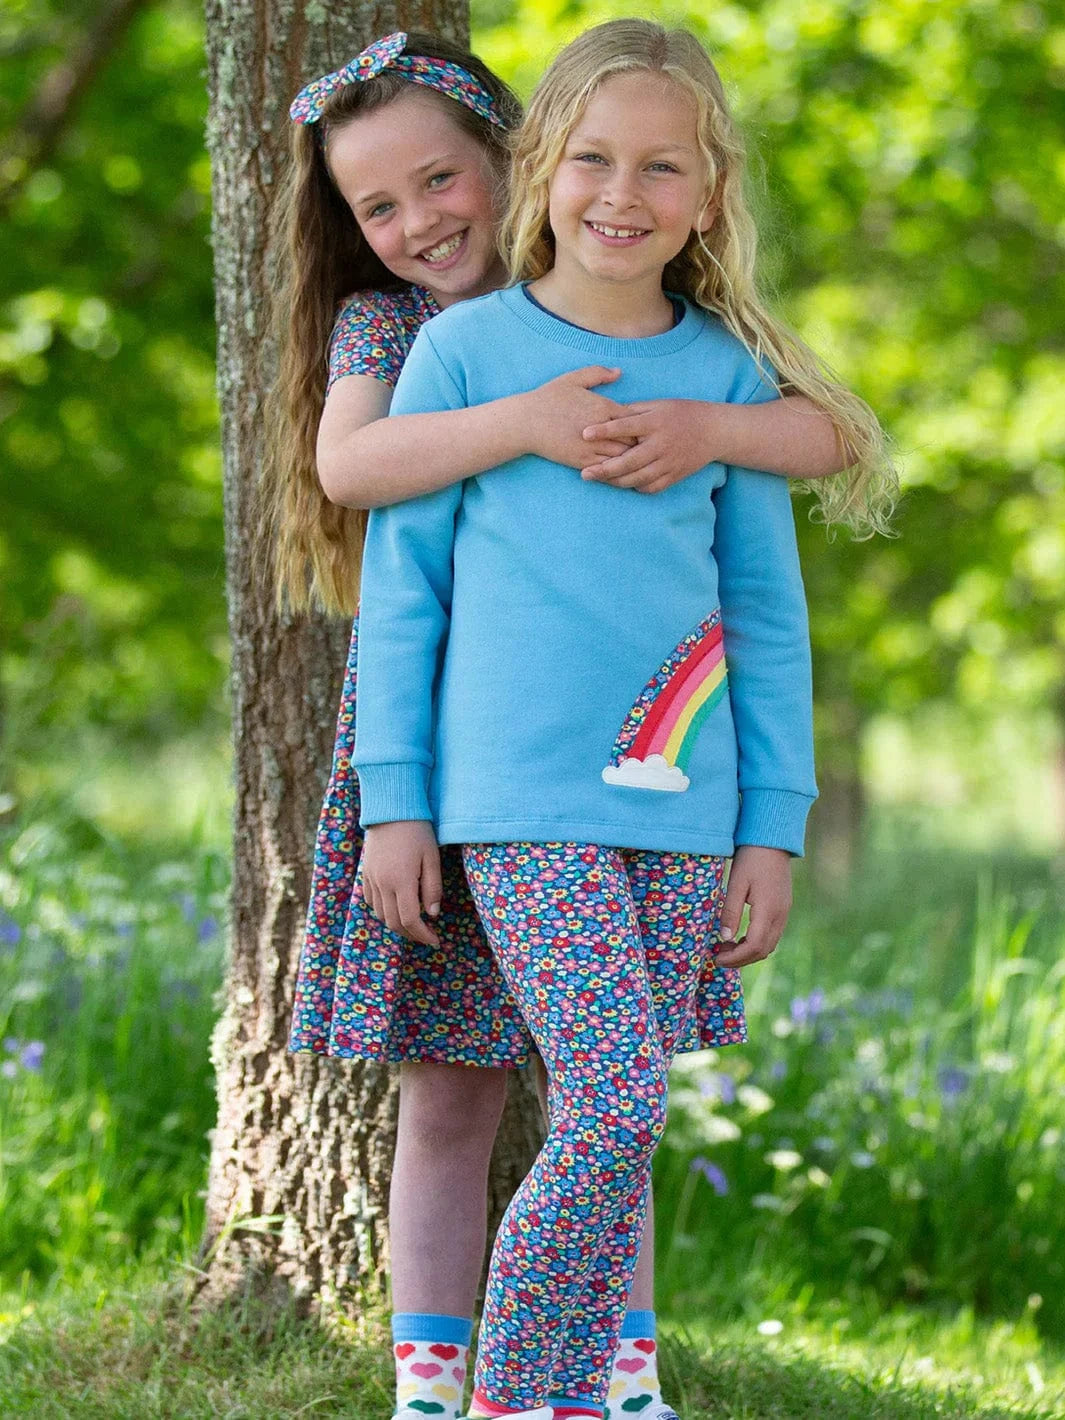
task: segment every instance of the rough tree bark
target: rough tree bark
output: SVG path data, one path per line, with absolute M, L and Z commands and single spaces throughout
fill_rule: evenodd
M 262 403 L 275 357 L 269 343 L 267 285 L 271 257 L 267 213 L 286 145 L 287 103 L 304 81 L 347 60 L 375 36 L 409 25 L 465 38 L 468 21 L 464 0 L 435 0 L 395 7 L 364 3 L 324 5 L 317 0 L 208 0 L 209 146 L 212 158 L 219 387 L 224 451 L 227 582 L 231 637 L 236 790 L 230 967 L 212 1053 L 218 1077 L 219 1115 L 212 1139 L 200 1296 L 210 1302 L 250 1291 L 334 1302 L 380 1287 L 387 1262 L 385 1216 L 395 1113 L 395 1082 L 383 1067 L 290 1056 L 286 1044 L 293 981 L 308 889 L 310 848 L 330 756 L 348 628 L 333 621 L 280 619 L 254 548 L 256 485 L 262 450 Z M 498 1211 L 527 1167 L 537 1135 L 529 1089 L 519 1082 L 501 1133 L 492 1180 L 492 1204 Z

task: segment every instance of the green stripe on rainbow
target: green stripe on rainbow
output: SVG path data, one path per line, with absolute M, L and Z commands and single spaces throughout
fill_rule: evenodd
M 680 793 L 690 787 L 686 772 L 693 744 L 706 720 L 727 692 L 727 677 L 720 612 L 716 611 L 678 645 L 644 689 L 620 729 L 609 765 L 601 772 L 605 783 Z

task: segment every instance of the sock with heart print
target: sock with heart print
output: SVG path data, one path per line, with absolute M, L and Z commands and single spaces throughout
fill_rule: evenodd
M 460 1420 L 472 1324 L 471 1319 L 437 1314 L 397 1313 L 392 1316 L 393 1352 L 396 1370 L 396 1413 L 405 1420 L 423 1417 L 427 1420 Z
M 649 1420 L 662 1405 L 657 1368 L 656 1320 L 652 1310 L 629 1310 L 622 1326 L 620 1343 L 614 1361 L 608 1395 L 607 1420 Z

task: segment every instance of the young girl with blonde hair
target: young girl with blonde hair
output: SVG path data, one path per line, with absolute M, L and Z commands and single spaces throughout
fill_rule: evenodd
M 362 886 L 370 908 L 398 934 L 439 904 L 438 843 L 459 846 L 484 933 L 548 1072 L 550 1113 L 547 1141 L 501 1224 L 489 1274 L 471 1415 L 602 1416 L 644 1226 L 652 1154 L 663 1127 L 668 1061 L 688 1035 L 701 989 L 774 950 L 789 911 L 790 856 L 800 853 L 814 785 L 806 618 L 788 492 L 782 480 L 714 460 L 652 499 L 578 479 L 551 454 L 512 451 L 482 474 L 473 455 L 453 450 L 452 483 L 370 515 L 363 575 L 356 763 L 362 794 Z M 755 231 L 742 199 L 743 150 L 712 63 L 691 35 L 635 20 L 600 25 L 565 49 L 539 85 L 517 140 L 504 240 L 517 286 L 451 307 L 419 332 L 392 398 L 395 427 L 447 411 L 454 421 L 596 362 L 621 372 L 610 393 L 620 400 L 764 402 L 791 388 L 828 413 L 855 460 L 850 473 L 823 488 L 825 512 L 883 526 L 893 485 L 877 421 L 763 305 L 753 282 Z M 751 909 L 747 936 L 735 940 L 744 905 Z M 722 904 L 724 860 L 733 864 Z
M 293 106 L 295 153 L 282 211 L 289 237 L 280 308 L 283 360 L 271 445 L 270 509 L 278 535 L 279 587 L 292 605 L 354 611 L 364 514 L 327 502 L 322 485 L 338 500 L 361 506 L 412 497 L 529 450 L 617 486 L 659 492 L 714 458 L 818 477 L 839 467 L 839 443 L 832 425 L 799 397 L 757 407 L 665 399 L 623 408 L 591 390 L 615 377 L 602 365 L 569 371 L 543 386 L 476 409 L 385 421 L 392 389 L 419 325 L 442 308 L 497 286 L 504 275 L 494 244 L 506 134 L 519 112 L 513 96 L 473 56 L 433 37 L 396 35 L 377 42 L 341 70 L 309 85 Z M 313 890 L 294 1013 L 292 1049 L 401 1063 L 401 1106 L 390 1216 L 398 1403 L 401 1415 L 455 1416 L 484 1241 L 486 1168 L 505 1093 L 506 1070 L 529 1058 L 531 1040 L 479 929 L 456 849 L 443 851 L 443 883 L 422 882 L 429 921 L 406 904 L 396 937 L 368 913 L 357 871 L 361 844 L 358 787 L 351 770 L 357 638 L 353 635 L 341 706 L 334 763 L 317 840 Z M 646 1248 L 617 1380 L 660 1413 L 654 1364 L 650 1247 Z M 743 1040 L 742 1000 L 736 972 L 708 972 L 684 1048 Z

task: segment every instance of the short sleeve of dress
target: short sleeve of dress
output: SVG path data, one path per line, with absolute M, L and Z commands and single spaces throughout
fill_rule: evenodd
M 394 387 L 420 326 L 438 310 L 427 293 L 412 287 L 409 291 L 393 294 L 370 291 L 356 293 L 341 306 L 331 335 L 329 348 L 327 392 L 339 378 L 349 375 L 370 376 Z

